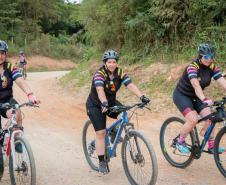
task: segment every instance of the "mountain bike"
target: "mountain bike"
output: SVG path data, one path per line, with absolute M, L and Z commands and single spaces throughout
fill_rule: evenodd
M 226 97 L 224 97 L 219 101 L 215 101 L 211 107 L 214 111 L 212 113 L 200 119 L 199 119 L 198 123 L 209 119 L 212 123 L 208 128 L 206 132 L 202 141 L 200 142 L 199 136 L 198 134 L 197 127 L 194 128 L 186 138 L 186 143 L 189 148 L 190 153 L 186 154 L 183 154 L 178 151 L 176 147 L 177 140 L 179 136 L 178 132 L 182 126 L 186 122 L 182 119 L 177 117 L 171 117 L 165 120 L 161 128 L 160 135 L 160 143 L 162 152 L 167 161 L 173 166 L 179 168 L 185 168 L 191 164 L 194 159 L 199 159 L 203 152 L 213 154 L 216 165 L 223 176 L 226 177 L 226 113 L 225 109 Z M 223 121 L 223 127 L 219 131 L 216 136 L 214 145 L 214 149 L 213 153 L 209 150 L 205 150 L 205 146 L 216 124 Z M 220 153 L 220 148 L 225 150 Z
M 113 123 L 110 127 L 106 128 L 105 151 L 105 156 L 108 168 L 109 169 L 108 163 L 109 163 L 111 158 L 116 157 L 116 148 L 120 142 L 120 138 L 122 138 L 123 129 L 125 133 L 122 141 L 121 154 L 122 162 L 125 173 L 129 181 L 133 185 L 153 185 L 156 183 L 158 172 L 157 159 L 153 148 L 149 140 L 140 132 L 134 130 L 134 125 L 128 122 L 138 108 L 144 108 L 147 103 L 138 103 L 131 106 L 115 106 L 108 109 L 112 112 L 122 113 L 121 117 Z M 82 138 L 83 144 L 83 148 L 86 159 L 89 165 L 93 170 L 98 171 L 98 163 L 99 161 L 96 153 L 95 142 L 95 133 L 91 121 L 89 120 L 84 125 Z M 134 108 L 132 115 L 128 118 L 128 111 Z
M 0 104 L 0 109 L 12 109 L 12 116 L 6 124 L 6 126 L 1 130 L 0 135 L 0 181 L 3 174 L 6 160 L 9 159 L 9 166 L 10 180 L 12 185 L 36 185 L 36 173 L 35 162 L 30 144 L 29 144 L 24 135 L 23 127 L 18 125 L 16 119 L 16 111 L 24 106 L 39 107 L 30 102 L 19 105 L 19 104 L 8 103 Z
M 26 80 L 27 76 L 26 70 L 24 65 L 22 68 L 20 68 L 21 73 L 24 80 Z

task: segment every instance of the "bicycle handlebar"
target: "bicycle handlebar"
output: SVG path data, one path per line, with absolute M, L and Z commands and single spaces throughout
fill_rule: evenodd
M 145 107 L 148 103 L 140 102 L 142 103 L 137 103 L 131 106 L 120 105 L 118 106 L 109 107 L 108 111 L 109 110 L 111 112 L 116 112 L 116 113 L 120 112 L 124 112 L 129 110 L 135 107 L 141 108 Z M 147 106 L 146 108 L 148 109 Z
M 216 107 L 223 106 L 226 102 L 226 96 L 221 99 L 223 100 L 214 101 L 214 104 L 211 106 Z
M 224 106 L 226 103 L 226 97 L 223 97 L 222 100 L 214 101 L 214 104 L 211 106 L 209 107 L 215 107 L 216 109 L 217 110 L 208 115 L 200 119 L 198 122 L 204 121 L 208 119 L 209 119 L 213 122 L 220 122 L 225 120 L 226 116 L 225 108 Z
M 35 107 L 39 107 L 39 106 L 31 102 L 26 102 L 22 104 L 8 103 L 9 102 L 5 103 L 0 103 L 0 109 L 9 109 L 13 108 L 14 109 L 18 109 L 25 106 Z

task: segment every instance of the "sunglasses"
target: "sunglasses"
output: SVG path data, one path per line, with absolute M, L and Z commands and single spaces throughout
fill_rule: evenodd
M 209 54 L 207 55 L 203 55 L 203 58 L 206 60 L 214 59 L 214 56 Z

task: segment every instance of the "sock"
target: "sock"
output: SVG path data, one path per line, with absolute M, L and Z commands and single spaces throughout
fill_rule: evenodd
M 100 162 L 104 161 L 105 160 L 104 157 L 106 156 L 102 155 L 98 155 L 99 161 Z
M 211 149 L 214 147 L 214 139 L 209 139 L 208 142 L 208 148 Z

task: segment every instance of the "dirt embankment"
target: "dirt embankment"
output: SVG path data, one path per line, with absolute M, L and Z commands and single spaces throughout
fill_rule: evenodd
M 76 66 L 75 63 L 74 63 L 69 60 L 60 60 L 52 59 L 48 57 L 40 56 L 30 56 L 32 57 L 27 57 L 27 62 L 28 62 L 27 66 L 28 70 L 30 70 L 35 71 L 33 70 L 40 71 L 46 70 L 48 71 L 65 70 L 69 70 L 75 67 Z M 12 57 L 8 59 L 13 63 L 17 63 L 18 61 L 18 57 Z

